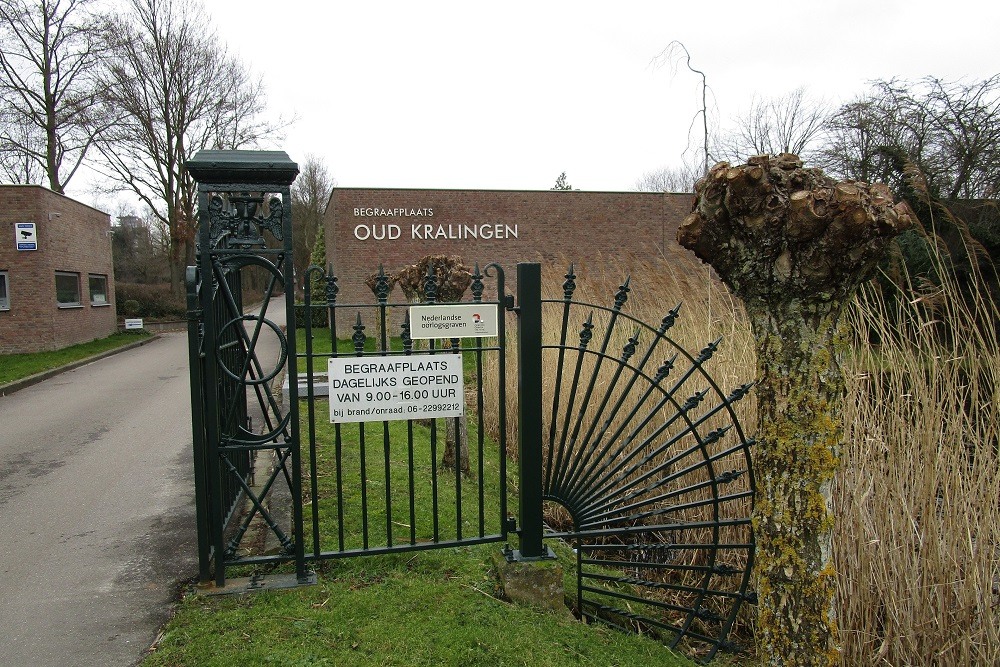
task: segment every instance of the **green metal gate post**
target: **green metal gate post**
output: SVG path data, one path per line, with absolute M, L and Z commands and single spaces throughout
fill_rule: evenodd
M 196 520 L 198 540 L 199 572 L 199 581 L 206 582 L 211 579 L 211 532 L 209 517 L 206 464 L 205 421 L 204 408 L 205 404 L 204 381 L 202 370 L 201 337 L 201 311 L 199 302 L 197 272 L 196 267 L 188 267 L 186 277 L 189 355 L 190 380 L 192 413 L 192 426 L 195 488 L 201 492 L 196 492 Z
M 192 400 L 199 521 L 200 578 L 208 576 L 208 556 L 214 563 L 215 586 L 226 586 L 226 564 L 295 560 L 297 581 L 304 584 L 313 580 L 305 565 L 303 533 L 300 442 L 298 418 L 290 187 L 298 173 L 298 166 L 282 151 L 201 151 L 184 165 L 198 184 L 198 225 L 197 267 L 189 277 L 189 329 L 193 383 Z M 282 555 L 240 558 L 238 544 L 258 515 L 285 547 Z M 273 517 L 263 496 L 270 493 L 272 484 L 283 472 L 292 501 L 291 538 Z M 242 270 L 255 269 L 265 277 L 259 314 L 244 313 Z M 257 357 L 256 347 L 261 330 L 275 332 L 282 350 L 273 370 Z M 277 461 L 260 493 L 253 488 L 254 455 L 270 449 Z M 284 294 L 286 333 L 266 317 L 267 305 L 280 289 Z M 269 384 L 284 370 L 290 381 L 288 409 L 283 412 Z M 248 395 L 255 397 L 263 415 L 262 429 L 253 433 L 247 411 Z
M 518 344 L 518 404 L 519 494 L 519 550 L 513 553 L 516 560 L 535 560 L 548 557 L 548 551 L 543 544 L 542 487 L 542 340 L 540 263 L 518 263 L 517 268 Z
M 206 483 L 202 493 L 207 495 L 209 542 L 208 546 L 215 560 L 215 585 L 225 586 L 224 554 L 225 550 L 222 475 L 219 449 L 220 431 L 219 427 L 220 417 L 217 396 L 206 393 L 203 403 L 204 437 L 203 441 L 206 461 L 205 477 Z M 216 344 L 219 324 L 215 315 L 216 306 L 214 302 L 216 289 L 211 253 L 209 252 L 210 224 L 207 219 L 200 222 L 199 237 L 200 245 L 206 249 L 197 253 L 196 261 L 203 285 L 199 297 L 199 306 L 204 316 L 202 323 L 202 333 L 204 341 L 202 375 L 203 387 L 218 387 L 220 383 L 218 369 L 218 352 Z M 208 196 L 206 192 L 198 191 L 199 215 L 203 211 L 208 211 Z

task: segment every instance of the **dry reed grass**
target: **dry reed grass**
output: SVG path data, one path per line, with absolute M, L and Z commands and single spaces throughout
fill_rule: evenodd
M 884 299 L 873 289 L 851 309 L 850 322 L 860 335 L 844 371 L 848 381 L 845 446 L 836 488 L 835 562 L 838 572 L 838 618 L 846 665 L 1000 665 L 1000 452 L 1000 353 L 995 326 L 1000 314 L 988 299 L 962 300 L 954 281 L 946 280 L 943 287 L 919 299 Z M 741 306 L 710 275 L 706 266 L 675 266 L 662 262 L 636 263 L 604 262 L 576 268 L 579 300 L 608 304 L 629 267 L 633 280 L 627 311 L 655 325 L 679 301 L 682 315 L 669 335 L 693 353 L 721 335 L 725 338 L 710 367 L 719 385 L 728 389 L 755 377 L 755 351 Z M 543 269 L 544 298 L 562 298 L 562 271 Z M 514 320 L 509 325 L 508 396 L 517 396 Z M 739 419 L 752 434 L 756 413 L 752 399 L 738 404 Z M 487 428 L 496 432 L 496 406 L 487 405 Z M 554 355 L 544 356 L 544 376 L 554 375 Z M 516 435 L 516 412 L 511 405 L 508 432 Z M 546 320 L 545 342 L 559 339 Z M 544 405 L 550 405 L 554 383 L 547 382 Z M 496 368 L 486 369 L 487 381 L 497 381 Z
M 943 259 L 938 258 L 945 281 L 923 296 L 890 300 L 871 286 L 850 315 L 857 332 L 870 331 L 878 345 L 857 345 L 847 376 L 850 398 L 845 415 L 847 441 L 836 490 L 835 563 L 840 574 L 838 596 L 845 665 L 1000 665 L 1000 421 L 998 391 L 1000 377 L 1000 351 L 995 328 L 1000 316 L 994 304 L 979 293 L 964 301 Z M 921 291 L 910 284 L 911 295 Z

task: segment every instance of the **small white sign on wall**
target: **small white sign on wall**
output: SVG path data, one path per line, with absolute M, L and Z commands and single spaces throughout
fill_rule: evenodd
M 124 323 L 126 330 L 138 330 L 143 329 L 144 325 L 143 323 L 143 319 L 139 318 L 133 319 L 125 319 Z
M 36 227 L 35 223 L 31 222 L 15 222 L 15 240 L 17 251 L 34 251 L 38 249 Z

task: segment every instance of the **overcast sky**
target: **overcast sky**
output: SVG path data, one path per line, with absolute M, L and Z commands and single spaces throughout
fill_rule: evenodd
M 341 187 L 549 189 L 563 170 L 574 188 L 586 190 L 631 190 L 643 172 L 680 163 L 700 101 L 700 78 L 683 68 L 656 67 L 651 62 L 675 39 L 687 45 L 693 66 L 707 74 L 710 110 L 724 123 L 747 108 L 753 96 L 779 96 L 805 85 L 809 94 L 836 104 L 864 92 L 868 80 L 895 77 L 985 78 L 1000 71 L 1000 5 L 985 1 L 790 1 L 638 2 L 620 1 L 394 2 L 307 0 L 204 0 L 220 36 L 265 82 L 262 100 L 272 113 L 297 119 L 275 145 L 300 163 L 311 153 L 322 159 Z

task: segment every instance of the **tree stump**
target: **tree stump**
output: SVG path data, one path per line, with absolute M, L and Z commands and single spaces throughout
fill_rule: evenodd
M 758 593 L 758 650 L 766 664 L 801 667 L 837 664 L 839 656 L 834 604 L 835 576 L 832 560 L 831 488 L 843 441 L 843 403 L 846 392 L 841 365 L 848 341 L 840 315 L 872 273 L 892 239 L 911 225 L 911 214 L 905 203 L 894 204 L 889 189 L 881 184 L 834 181 L 818 169 L 804 168 L 797 155 L 754 156 L 744 165 L 717 164 L 695 186 L 695 206 L 678 231 L 678 241 L 714 268 L 718 275 L 745 304 L 757 346 L 758 400 L 757 443 L 752 454 L 757 487 L 752 521 L 757 542 L 754 576 Z

